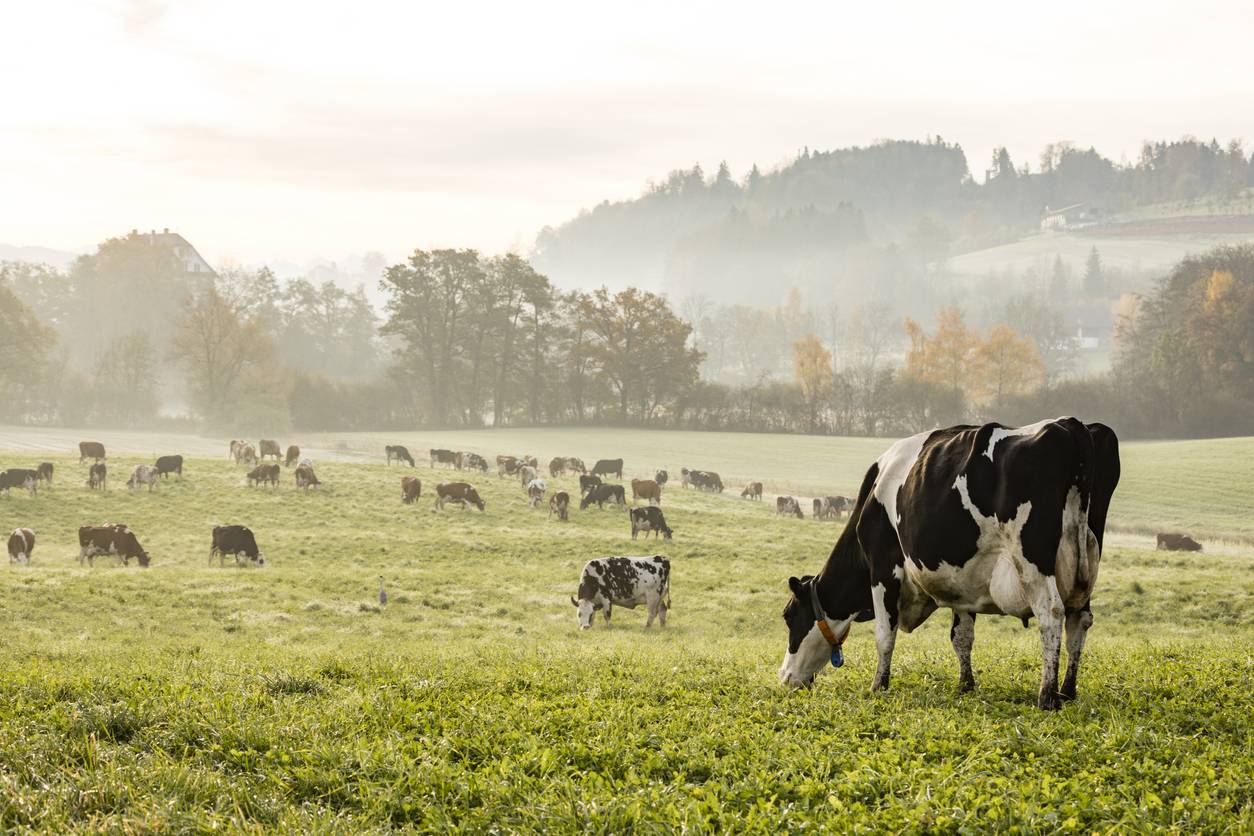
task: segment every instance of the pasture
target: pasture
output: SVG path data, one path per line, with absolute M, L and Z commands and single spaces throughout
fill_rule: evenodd
M 899 640 L 891 692 L 867 693 L 875 658 L 872 625 L 855 626 L 842 669 L 825 674 L 811 693 L 785 694 L 774 678 L 784 647 L 785 578 L 817 570 L 842 524 L 775 518 L 771 498 L 778 489 L 851 493 L 884 441 L 588 430 L 401 434 L 297 439 L 317 460 L 323 491 L 297 492 L 288 469 L 279 488 L 249 488 L 218 442 L 163 437 L 154 453 L 188 453 L 185 480 L 164 482 L 153 494 L 124 490 L 129 464 L 152 461 L 139 436 L 109 435 L 111 491 L 88 492 L 77 456 L 42 454 L 57 437 L 0 431 L 0 466 L 56 462 L 54 487 L 0 498 L 0 529 L 29 525 L 40 537 L 30 567 L 8 567 L 0 586 L 0 828 L 7 830 L 375 829 L 553 831 L 832 831 L 1175 829 L 1244 832 L 1254 828 L 1249 680 L 1254 673 L 1254 560 L 1240 543 L 1194 555 L 1156 553 L 1139 530 L 1174 519 L 1203 536 L 1250 540 L 1251 440 L 1124 446 L 1125 477 L 1111 509 L 1116 528 L 1103 560 L 1078 700 L 1055 714 L 1033 708 L 1040 662 L 1038 634 L 1007 618 L 977 621 L 974 693 L 959 694 L 946 613 Z M 475 474 L 487 511 L 433 510 L 434 484 L 461 476 L 423 466 L 426 446 L 538 455 L 624 456 L 629 478 L 666 466 L 675 480 L 662 497 L 675 541 L 631 541 L 623 509 L 574 511 L 568 524 L 528 507 L 517 480 Z M 645 631 L 642 611 L 616 610 L 613 626 L 579 632 L 569 600 L 587 558 L 615 554 L 666 554 L 672 562 L 672 611 L 668 628 Z M 78 525 L 127 522 L 153 557 L 152 568 L 78 567 Z M 270 563 L 265 569 L 207 566 L 210 528 L 222 522 L 250 525 Z M 676 474 L 683 464 L 721 470 L 730 490 L 722 496 L 680 490 Z M 383 465 L 384 441 L 406 442 L 421 462 L 414 470 Z M 747 476 L 767 482 L 768 502 L 750 503 L 735 496 Z M 422 477 L 423 497 L 414 507 L 400 503 L 400 476 Z M 375 596 L 381 574 L 391 599 L 381 608 Z M 575 477 L 548 481 L 579 496 Z M 1188 456 L 1218 468 L 1196 473 Z

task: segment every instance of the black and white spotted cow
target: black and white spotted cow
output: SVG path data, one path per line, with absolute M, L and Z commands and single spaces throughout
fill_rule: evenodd
M 146 484 L 150 493 L 157 484 L 159 472 L 157 467 L 144 464 L 140 464 L 135 466 L 127 483 L 128 489 L 134 490 Z
M 613 556 L 595 559 L 588 562 L 582 572 L 577 598 L 572 597 L 571 602 L 577 609 L 580 627 L 585 630 L 591 627 L 595 612 L 602 611 L 607 625 L 610 621 L 613 605 L 634 608 L 642 603 L 647 606 L 648 615 L 645 627 L 650 627 L 656 617 L 663 628 L 666 623 L 667 612 L 671 605 L 669 584 L 670 564 L 665 557 L 657 555 L 642 557 Z
M 13 488 L 26 489 L 33 497 L 37 491 L 38 473 L 35 469 L 16 468 L 0 471 L 0 492 L 7 494 Z
M 237 566 L 252 564 L 261 567 L 266 565 L 265 556 L 258 548 L 254 535 L 250 528 L 242 525 L 214 526 L 212 533 L 212 542 L 209 557 L 210 565 L 215 556 L 219 558 L 219 566 L 223 565 L 226 556 L 233 556 Z
M 951 640 L 959 661 L 961 688 L 975 687 L 970 660 L 976 614 L 999 614 L 1038 619 L 1043 658 L 1038 708 L 1058 709 L 1061 700 L 1074 698 L 1081 651 L 1091 622 L 1090 596 L 1097 577 L 1107 512 L 1121 472 L 1116 434 L 1103 424 L 1084 424 L 1073 418 L 1058 418 L 1015 429 L 995 424 L 951 427 L 913 436 L 891 446 L 868 470 L 848 522 L 819 575 L 788 579 L 792 595 L 783 614 L 790 637 L 779 677 L 789 687 L 809 686 L 857 621 L 875 619 L 878 663 L 872 689 L 887 689 L 898 627 L 909 633 L 940 607 L 953 610 Z M 1065 679 L 1058 689 L 1058 670 L 1064 624 L 1068 657 Z
M 632 540 L 635 540 L 641 531 L 647 536 L 651 531 L 656 539 L 659 534 L 668 540 L 672 539 L 673 531 L 667 524 L 663 512 L 656 506 L 631 507 L 629 514 Z

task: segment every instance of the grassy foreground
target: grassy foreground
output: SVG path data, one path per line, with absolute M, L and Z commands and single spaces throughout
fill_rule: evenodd
M 1254 565 L 1249 554 L 1163 555 L 1115 538 L 1103 563 L 1079 700 L 1053 715 L 1032 708 L 1040 661 L 1037 634 L 1008 619 L 981 619 L 977 626 L 977 692 L 960 696 L 946 618 L 937 617 L 898 643 L 892 692 L 868 695 L 875 646 L 869 625 L 856 627 L 843 669 L 823 677 L 810 694 L 786 694 L 774 683 L 785 640 L 780 614 L 787 575 L 815 571 L 829 550 L 837 524 L 777 519 L 768 505 L 668 489 L 662 505 L 677 536 L 671 543 L 631 543 L 623 511 L 576 511 L 567 525 L 527 508 L 517 482 L 481 477 L 488 512 L 432 511 L 429 490 L 449 474 L 417 468 L 425 493 L 418 507 L 399 504 L 399 470 L 378 463 L 320 463 L 323 492 L 297 493 L 287 472 L 279 490 L 245 488 L 242 473 L 223 459 L 192 459 L 185 480 L 148 493 L 87 492 L 75 461 L 61 457 L 53 490 L 0 499 L 0 528 L 28 525 L 40 534 L 32 566 L 3 571 L 0 593 L 0 830 L 386 829 L 595 831 L 998 830 L 1174 829 L 1247 832 L 1254 828 L 1251 677 L 1254 673 Z M 613 628 L 579 632 L 570 602 L 583 561 L 598 555 L 656 553 L 672 558 L 674 611 L 667 630 L 643 630 L 643 613 L 618 610 Z M 78 568 L 75 532 L 80 523 L 127 521 L 154 557 L 151 569 Z M 261 570 L 208 567 L 209 528 L 228 521 L 252 525 L 271 565 Z M 384 609 L 374 600 L 380 573 L 392 598 Z M 120 475 L 128 459 L 118 455 L 109 464 Z

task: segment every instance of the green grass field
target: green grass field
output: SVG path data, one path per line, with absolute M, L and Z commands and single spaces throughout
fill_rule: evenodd
M 279 489 L 243 487 L 243 473 L 221 457 L 189 460 L 186 480 L 131 495 L 122 486 L 127 465 L 151 458 L 113 453 L 111 491 L 91 494 L 76 458 L 54 457 L 59 477 L 51 490 L 0 498 L 0 529 L 26 524 L 40 533 L 32 566 L 8 568 L 0 585 L 0 830 L 13 831 L 232 829 L 623 832 L 720 831 L 1198 830 L 1239 833 L 1254 829 L 1251 676 L 1254 672 L 1254 560 L 1242 545 L 1200 555 L 1156 554 L 1133 534 L 1113 537 L 1103 561 L 1079 699 L 1055 714 L 1033 708 L 1040 663 L 1038 634 L 1009 619 L 981 619 L 977 626 L 975 692 L 961 695 L 943 614 L 898 642 L 892 692 L 869 695 L 875 641 L 869 624 L 855 627 L 844 669 L 824 675 L 811 693 L 789 694 L 777 686 L 786 577 L 819 568 L 839 524 L 777 519 L 769 505 L 671 488 L 663 497 L 675 541 L 632 543 L 623 511 L 575 511 L 566 525 L 528 508 L 516 481 L 481 476 L 487 512 L 432 511 L 430 490 L 447 472 L 390 468 L 354 453 L 384 443 L 381 437 L 308 438 L 325 490 L 295 491 L 289 471 Z M 884 442 L 749 436 L 522 431 L 475 434 L 416 434 L 399 439 L 415 448 L 437 444 L 493 452 L 624 456 L 637 473 L 689 463 L 787 486 L 847 490 Z M 1144 515 L 1174 512 L 1233 532 L 1254 481 L 1237 456 L 1251 441 L 1125 446 L 1125 484 L 1114 501 Z M 585 560 L 603 554 L 668 554 L 674 607 L 668 628 L 645 631 L 643 612 L 617 611 L 614 627 L 579 632 L 569 600 Z M 154 559 L 151 569 L 77 566 L 76 528 L 108 520 L 131 524 Z M 250 524 L 271 564 L 262 570 L 206 566 L 212 524 Z M 1152 477 L 1184 448 L 1221 468 L 1210 481 L 1183 465 Z M 399 476 L 414 473 L 425 483 L 419 506 L 399 503 Z M 37 440 L 0 458 L 6 467 L 44 458 Z M 379 608 L 376 576 L 385 576 L 391 601 Z

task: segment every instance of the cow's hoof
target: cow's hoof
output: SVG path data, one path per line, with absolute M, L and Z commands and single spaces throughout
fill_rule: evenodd
M 974 679 L 964 679 L 959 682 L 958 689 L 960 693 L 966 693 L 974 690 L 976 686 Z
M 1075 686 L 1067 687 L 1065 685 L 1059 694 L 1059 698 L 1064 701 L 1071 701 L 1075 700 L 1077 695 Z
M 1043 710 L 1060 710 L 1062 703 L 1060 695 L 1052 691 L 1047 692 L 1041 692 L 1038 696 L 1037 708 Z

